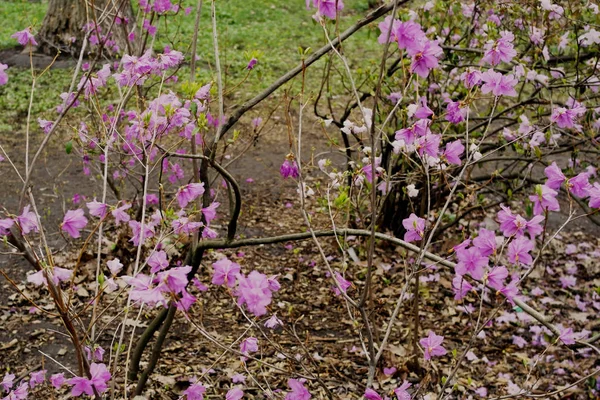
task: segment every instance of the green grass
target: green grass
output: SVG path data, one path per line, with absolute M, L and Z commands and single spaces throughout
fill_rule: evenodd
M 39 27 L 45 14 L 47 2 L 31 2 L 27 0 L 2 0 L 0 3 L 0 49 L 3 49 L 15 46 L 17 44 L 16 40 L 10 37 L 14 33 L 23 29 L 29 26 Z
M 235 103 L 239 102 L 252 96 L 265 88 L 281 75 L 300 62 L 299 48 L 315 50 L 326 44 L 322 29 L 312 18 L 313 10 L 306 10 L 304 0 L 220 0 L 216 2 L 221 62 L 225 78 L 226 90 L 236 86 L 247 74 L 246 65 L 252 57 L 258 58 L 258 65 L 235 91 Z M 0 12 L 3 22 L 0 26 L 0 49 L 15 46 L 17 42 L 9 35 L 30 25 L 37 31 L 43 18 L 47 2 L 31 3 L 26 0 L 0 1 Z M 9 84 L 0 89 L 0 109 L 9 111 L 0 116 L 0 131 L 15 129 L 26 114 L 31 81 L 29 71 L 10 68 L 9 73 Z M 359 81 L 371 71 L 376 70 L 381 48 L 376 39 L 378 34 L 375 25 L 364 29 L 345 42 L 344 48 Z M 161 18 L 154 22 L 158 27 L 158 33 L 153 42 L 154 49 L 159 52 L 166 46 L 182 51 L 189 61 L 191 44 L 194 31 L 194 11 L 187 16 L 182 14 L 174 18 Z M 214 59 L 210 13 L 210 1 L 205 0 L 202 11 L 197 53 L 199 58 L 196 80 L 204 83 L 214 78 Z M 57 95 L 68 88 L 70 71 L 52 69 L 38 84 L 34 113 L 36 117 L 54 108 L 59 102 Z M 339 26 L 341 32 L 366 14 L 368 0 L 346 0 Z M 317 90 L 321 75 L 320 62 L 308 70 L 307 77 L 307 90 Z M 189 79 L 189 67 L 185 66 L 177 73 L 181 82 Z M 195 7 L 196 0 L 184 0 L 183 7 Z M 336 78 L 332 84 L 339 86 L 343 83 Z M 298 87 L 300 81 L 293 83 Z
M 9 72 L 9 80 L 7 85 L 0 87 L 0 132 L 14 132 L 24 127 L 26 121 L 31 89 L 31 72 L 27 69 L 10 68 L 7 72 Z M 50 69 L 36 81 L 36 90 L 32 107 L 32 122 L 34 129 L 38 129 L 37 124 L 37 118 L 52 120 L 56 117 L 54 110 L 62 101 L 59 97 L 59 93 L 65 92 L 71 81 L 71 71 L 64 69 Z

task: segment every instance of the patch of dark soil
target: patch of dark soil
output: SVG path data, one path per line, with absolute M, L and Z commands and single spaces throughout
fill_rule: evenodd
M 60 55 L 56 58 L 45 54 L 37 53 L 30 54 L 29 50 L 20 46 L 12 48 L 0 50 L 0 63 L 6 64 L 10 67 L 14 67 L 29 68 L 33 62 L 34 69 L 44 69 L 51 65 L 52 68 L 69 68 L 74 66 L 78 61 L 69 55 Z

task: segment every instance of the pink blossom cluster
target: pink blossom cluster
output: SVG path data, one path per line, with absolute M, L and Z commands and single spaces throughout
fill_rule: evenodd
M 313 17 L 318 20 L 322 16 L 326 17 L 334 21 L 337 17 L 337 15 L 344 7 L 343 0 L 311 0 L 306 0 L 306 8 L 310 9 L 312 2 L 312 7 L 314 7 L 317 11 Z
M 216 285 L 225 285 L 233 290 L 233 294 L 237 297 L 237 302 L 240 307 L 245 304 L 249 311 L 256 316 L 261 316 L 267 314 L 267 306 L 269 306 L 272 300 L 272 294 L 281 288 L 276 276 L 269 277 L 255 270 L 250 272 L 247 276 L 242 273 L 240 265 L 226 258 L 223 258 L 213 264 L 214 271 L 212 283 Z
M 443 52 L 437 40 L 429 40 L 422 29 L 421 25 L 411 20 L 403 22 L 396 19 L 394 21 L 390 15 L 378 25 L 381 33 L 378 39 L 379 43 L 392 42 L 396 42 L 400 50 L 405 50 L 412 60 L 410 71 L 425 79 L 428 76 L 431 70 L 438 68 L 439 64 L 439 60 Z
M 89 366 L 89 378 L 76 376 L 67 380 L 64 376 L 64 373 L 58 373 L 49 377 L 49 383 L 55 389 L 59 389 L 65 385 L 71 386 L 71 396 L 78 397 L 84 394 L 91 396 L 104 393 L 107 390 L 111 375 L 105 364 L 92 362 Z M 3 391 L 7 394 L 3 399 L 10 400 L 26 400 L 30 393 L 28 391 L 42 385 L 46 382 L 46 375 L 47 371 L 42 369 L 30 372 L 28 381 L 22 380 L 17 386 L 15 382 L 16 375 L 9 373 L 5 374 L 0 384 L 0 392 Z

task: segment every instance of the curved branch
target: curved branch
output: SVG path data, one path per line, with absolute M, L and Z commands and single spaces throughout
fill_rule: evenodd
M 397 0 L 381 6 L 353 25 L 346 30 L 328 44 L 322 47 L 308 57 L 300 64 L 285 74 L 277 80 L 270 86 L 262 92 L 246 102 L 237 108 L 222 127 L 221 132 L 222 136 L 247 112 L 301 72 L 307 67 L 314 63 L 341 43 L 350 37 L 360 29 L 391 11 L 393 8 L 408 2 L 410 0 Z
M 237 223 L 241 210 L 241 192 L 238 184 L 231 174 L 225 169 L 207 156 L 200 154 L 178 154 L 173 152 L 169 152 L 157 145 L 161 150 L 165 152 L 165 157 L 172 157 L 188 159 L 201 159 L 207 161 L 228 181 L 233 190 L 235 198 L 235 203 L 228 227 L 228 232 L 227 237 L 228 241 L 232 241 L 234 239 L 237 228 Z

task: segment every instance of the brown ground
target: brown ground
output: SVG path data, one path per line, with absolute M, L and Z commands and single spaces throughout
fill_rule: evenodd
M 261 388 L 287 389 L 285 383 L 290 372 L 319 377 L 336 398 L 357 398 L 364 390 L 367 363 L 361 355 L 357 332 L 340 298 L 333 295 L 324 263 L 312 241 L 304 241 L 286 248 L 284 244 L 242 249 L 243 256 L 236 251 L 224 251 L 228 256 L 235 257 L 247 274 L 253 268 L 269 274 L 278 274 L 283 289 L 275 294 L 271 308 L 284 321 L 285 329 L 274 332 L 252 328 L 249 332 L 260 339 L 261 351 L 260 358 L 289 372 L 282 374 L 251 360 L 246 364 L 257 380 L 247 378 L 245 392 L 249 398 L 261 398 Z M 244 206 L 238 233 L 246 237 L 262 237 L 304 230 L 298 207 L 298 199 L 293 182 L 280 180 L 278 170 L 288 150 L 287 132 L 282 120 L 276 120 L 247 154 L 229 168 L 244 190 Z M 429 282 L 422 285 L 421 331 L 432 329 L 445 336 L 449 354 L 438 359 L 433 366 L 421 363 L 422 371 L 409 364 L 411 350 L 410 335 L 411 307 L 404 307 L 393 331 L 390 349 L 380 367 L 395 366 L 398 370 L 391 378 L 378 371 L 377 382 L 380 393 L 388 393 L 405 379 L 424 385 L 422 393 L 438 388 L 442 376 L 447 375 L 453 364 L 452 349 L 460 355 L 476 317 L 460 311 L 452 298 L 450 273 L 440 271 L 440 283 Z M 65 366 L 73 367 L 73 354 L 58 318 L 29 313 L 30 306 L 5 279 L 0 285 L 0 371 L 10 370 L 21 376 L 43 365 L 51 374 L 63 370 L 58 364 L 42 356 L 43 352 Z M 216 371 L 201 378 L 212 386 L 210 393 L 223 395 L 232 385 L 230 377 L 237 372 L 247 374 L 237 356 L 221 357 L 222 351 L 206 340 L 178 313 L 157 369 L 151 379 L 147 396 L 154 399 L 176 399 L 181 393 L 189 376 L 202 376 L 204 368 Z M 543 258 L 543 264 L 555 268 L 554 261 L 572 260 L 578 267 L 577 278 L 580 286 L 569 292 L 559 289 L 558 276 L 539 277 L 527 289 L 539 285 L 559 301 L 545 304 L 538 298 L 531 302 L 560 323 L 575 319 L 574 330 L 599 330 L 591 307 L 586 314 L 575 307 L 572 293 L 585 294 L 600 283 L 597 255 L 592 253 L 600 244 L 587 221 L 574 228 L 587 234 L 570 232 Z M 531 364 L 524 366 L 541 348 L 518 349 L 512 342 L 512 334 L 529 338 L 529 322 L 522 320 L 506 324 L 496 323 L 487 332 L 487 339 L 477 342 L 473 350 L 478 359 L 464 363 L 459 373 L 458 390 L 465 397 L 484 384 L 493 395 L 506 394 L 506 382 L 498 373 L 511 373 L 513 381 L 522 384 Z M 93 197 L 98 187 L 94 177 L 83 176 L 78 156 L 64 154 L 63 138 L 57 137 L 39 162 L 33 183 L 48 232 L 56 232 L 64 210 L 69 208 L 74 192 Z M 205 293 L 194 292 L 200 300 L 191 311 L 194 320 L 225 344 L 231 344 L 250 326 L 225 290 L 210 285 L 210 263 L 217 259 L 214 252 L 207 256 L 198 278 L 211 288 Z M 399 249 L 382 244 L 376 255 L 374 283 L 378 300 L 371 310 L 377 330 L 382 330 L 403 283 L 405 264 L 411 260 Z M 545 355 L 552 356 L 533 369 L 531 382 L 539 378 L 541 392 L 578 379 L 599 362 L 564 347 L 550 348 Z M 1 255 L 0 266 L 30 298 L 47 311 L 52 311 L 51 304 L 30 285 L 25 285 L 25 275 L 32 268 L 19 258 Z M 13 213 L 17 205 L 13 198 L 22 189 L 5 162 L 0 164 L 0 176 L 5 177 L 0 203 Z M 355 297 L 362 286 L 365 265 L 361 242 L 353 244 L 361 263 L 349 262 L 347 276 L 356 285 L 348 292 Z M 79 306 L 94 293 L 89 284 L 95 266 L 92 254 L 83 267 L 78 298 Z M 590 260 L 574 260 L 563 251 L 566 243 L 589 243 Z M 57 259 L 72 266 L 64 238 L 52 234 L 49 238 L 52 247 L 58 250 Z M 333 240 L 324 238 L 323 244 L 334 268 L 341 271 L 342 258 Z M 312 146 L 324 150 L 318 131 L 308 124 L 305 136 L 307 150 Z M 108 351 L 117 330 L 114 322 L 103 331 L 100 342 Z M 8 150 L 11 156 L 23 151 L 23 137 L 18 133 L 10 142 Z M 309 385 L 315 398 L 325 398 L 325 391 L 314 382 Z M 328 226 L 327 215 L 316 213 L 313 218 L 316 226 Z M 498 303 L 493 297 L 484 306 L 487 317 Z M 139 322 L 145 326 L 157 311 L 146 311 Z M 586 395 L 582 386 L 569 392 L 575 399 Z M 102 323 L 109 323 L 119 306 L 103 316 Z M 295 360 L 297 356 L 309 371 L 304 371 Z M 554 375 L 558 367 L 565 369 L 565 375 Z M 105 306 L 114 298 L 109 294 L 102 302 Z M 38 398 L 49 398 L 43 387 Z M 116 232 L 108 231 L 109 239 L 116 240 Z M 505 305 L 500 313 L 511 310 Z M 22 170 L 23 164 L 20 160 L 16 165 Z M 492 364 L 481 360 L 486 356 Z M 280 352 L 288 357 L 277 357 Z

